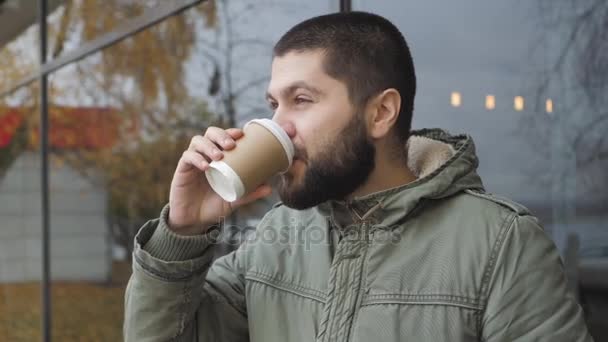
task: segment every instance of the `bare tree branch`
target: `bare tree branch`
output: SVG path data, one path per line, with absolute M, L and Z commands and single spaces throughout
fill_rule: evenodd
M 579 36 L 584 27 L 585 23 L 593 14 L 596 9 L 601 3 L 601 1 L 596 1 L 596 3 L 587 10 L 585 11 L 575 19 L 576 24 L 574 26 L 569 35 L 569 37 L 564 45 L 561 50 L 556 61 L 553 65 L 551 72 L 547 73 L 547 77 L 541 84 L 540 89 L 540 93 L 543 94 L 545 93 L 552 79 L 551 76 L 554 74 L 559 72 L 563 67 L 567 56 L 572 53 L 573 47 Z
M 234 94 L 238 97 L 239 95 L 253 87 L 263 84 L 267 83 L 269 81 L 269 77 L 268 76 L 264 76 L 250 81 L 242 85 L 234 91 Z
M 56 36 L 55 42 L 53 47 L 53 51 L 51 55 L 53 59 L 60 55 L 63 50 L 68 28 L 71 20 L 72 14 L 72 8 L 73 10 L 72 2 L 69 1 L 64 4 L 64 11 L 60 23 L 59 30 Z
M 589 132 L 591 130 L 595 128 L 600 127 L 603 122 L 608 122 L 608 112 L 601 114 L 594 118 L 584 126 L 578 130 L 577 134 L 572 143 L 575 148 L 579 146 L 582 140 Z
M 554 114 L 527 116 L 522 119 L 522 130 L 538 149 L 541 157 L 550 157 L 551 140 L 559 138 L 576 154 L 576 174 L 572 175 L 582 184 L 580 191 L 598 190 L 594 187 L 608 186 L 605 172 L 597 172 L 608 169 L 608 149 L 605 145 L 608 138 L 602 133 L 607 131 L 608 115 L 606 109 L 608 99 L 605 95 L 608 90 L 608 33 L 608 1 L 601 0 L 572 1 L 568 0 L 538 0 L 539 8 L 539 21 L 545 33 L 534 49 L 537 52 L 551 52 L 554 47 L 558 53 L 544 55 L 544 65 L 539 76 L 536 104 L 537 112 L 541 111 L 546 97 L 560 98 L 558 108 Z M 557 138 L 554 134 L 558 124 L 565 133 Z

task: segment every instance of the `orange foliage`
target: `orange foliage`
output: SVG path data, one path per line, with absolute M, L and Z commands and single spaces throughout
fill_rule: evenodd
M 94 150 L 112 147 L 118 141 L 121 118 L 115 109 L 106 108 L 68 107 L 54 106 L 49 109 L 49 120 L 50 124 L 49 135 L 50 147 L 56 149 L 81 149 Z M 4 114 L 0 110 L 0 149 L 9 145 L 17 130 L 24 122 L 24 110 L 19 108 L 6 108 Z M 29 146 L 39 146 L 39 125 L 37 121 L 28 126 Z

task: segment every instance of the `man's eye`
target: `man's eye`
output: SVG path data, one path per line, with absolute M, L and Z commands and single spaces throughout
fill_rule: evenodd
M 295 98 L 295 103 L 297 104 L 308 103 L 313 102 L 309 99 L 304 97 L 299 96 Z

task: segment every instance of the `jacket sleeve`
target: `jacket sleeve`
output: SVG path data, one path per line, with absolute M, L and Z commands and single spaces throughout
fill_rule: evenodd
M 575 297 L 568 289 L 561 259 L 555 246 L 532 216 L 519 216 L 515 215 L 500 234 L 491 261 L 495 263 L 489 270 L 487 286 L 487 304 L 482 317 L 482 333 L 484 341 L 530 341 L 573 342 L 592 341 L 585 323 L 582 310 Z
M 152 341 L 210 341 L 227 342 L 247 340 L 248 334 L 243 275 L 240 260 L 242 251 L 233 252 L 212 262 L 218 233 L 217 228 L 199 236 L 181 236 L 169 230 L 167 224 L 169 206 L 165 206 L 159 219 L 147 222 L 136 235 L 132 262 L 133 272 L 127 286 L 125 297 L 125 316 L 123 328 L 124 340 L 141 342 Z

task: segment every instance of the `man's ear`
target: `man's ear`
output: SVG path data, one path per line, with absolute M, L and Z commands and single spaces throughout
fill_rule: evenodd
M 371 138 L 376 139 L 382 138 L 388 134 L 394 126 L 398 118 L 401 106 L 401 97 L 398 91 L 394 88 L 390 88 L 377 95 L 369 101 L 367 110 L 368 116 L 368 131 Z

